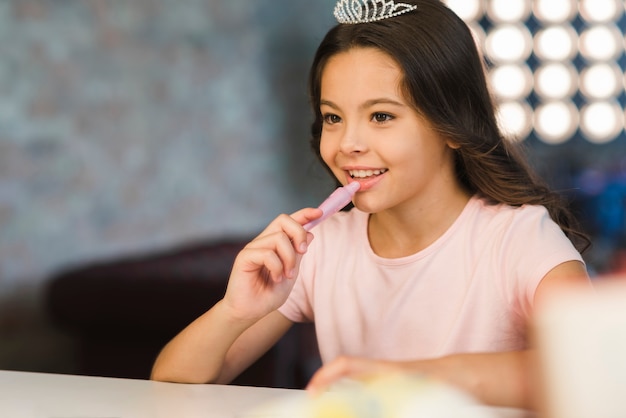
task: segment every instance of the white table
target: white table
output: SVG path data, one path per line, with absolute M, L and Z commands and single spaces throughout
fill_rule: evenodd
M 218 385 L 188 385 L 139 380 L 5 371 L 0 371 L 0 417 L 5 418 L 144 418 L 203 418 L 208 417 L 231 418 L 246 418 L 245 412 L 255 406 L 281 396 L 305 396 L 303 391 L 284 389 Z
M 254 411 L 261 404 L 307 396 L 304 391 L 297 390 L 227 385 L 199 385 L 166 383 L 142 380 L 6 371 L 0 371 L 0 418 L 7 418 L 215 418 L 275 418 Z M 499 417 L 505 418 L 522 416 L 518 410 L 489 408 Z

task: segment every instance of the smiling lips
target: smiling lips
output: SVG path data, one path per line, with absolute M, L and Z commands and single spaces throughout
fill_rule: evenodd
M 375 177 L 380 175 L 386 172 L 388 170 L 386 169 L 375 169 L 373 170 L 350 170 L 348 171 L 350 175 L 353 179 L 364 179 L 369 178 L 373 176 Z
M 388 172 L 388 169 L 351 169 L 347 171 L 352 181 L 360 182 L 360 187 L 359 191 L 364 192 L 369 190 L 375 186 L 384 177 L 383 175 Z

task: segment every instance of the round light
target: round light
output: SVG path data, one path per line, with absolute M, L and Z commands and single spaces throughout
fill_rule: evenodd
M 535 0 L 533 7 L 535 17 L 543 23 L 562 23 L 571 20 L 577 13 L 576 0 Z
M 621 1 L 617 0 L 579 0 L 579 11 L 582 18 L 588 22 L 597 23 L 605 23 L 619 20 L 623 12 Z
M 505 1 L 499 0 L 489 0 L 487 6 L 487 16 L 495 23 L 505 23 L 523 22 L 529 17 L 531 10 L 531 4 L 530 0 L 509 0 Z
M 467 22 L 480 20 L 480 19 L 484 13 L 483 1 L 479 0 L 445 0 L 445 4 L 459 16 L 463 20 Z
M 499 99 L 510 100 L 517 100 L 522 99 L 528 96 L 532 90 L 533 84 L 533 79 L 531 69 L 525 64 L 518 65 L 512 64 L 494 67 L 489 73 L 492 88 L 495 94 Z
M 582 55 L 585 59 L 592 61 L 606 61 L 615 59 L 623 52 L 622 35 L 618 28 L 612 24 L 594 25 L 581 33 L 579 40 L 579 48 Z
M 532 129 L 532 110 L 529 104 L 526 101 L 520 102 L 513 101 L 500 103 L 497 107 L 497 115 L 496 115 L 499 127 L 505 137 L 512 142 L 518 142 L 522 141 L 528 136 Z
M 581 131 L 588 140 L 593 143 L 600 144 L 609 142 L 617 137 L 624 127 L 624 117 L 620 105 L 614 101 L 596 102 L 585 105 L 581 110 Z
M 568 98 L 574 95 L 578 87 L 578 74 L 575 68 L 570 64 L 552 63 L 548 63 L 535 70 L 534 79 L 535 92 L 542 98 L 548 100 L 555 100 Z
M 606 99 L 618 96 L 622 90 L 622 85 L 621 81 L 622 73 L 620 69 L 616 64 L 604 63 L 598 63 L 583 69 L 580 75 L 580 91 L 587 97 L 593 99 Z
M 535 34 L 534 41 L 534 51 L 538 58 L 542 60 L 559 61 L 570 60 L 578 53 L 578 35 L 572 26 L 568 24 L 566 25 L 555 25 L 542 29 Z
M 560 101 L 556 102 L 550 102 L 541 104 L 535 109 L 534 120 L 534 127 L 539 139 L 548 144 L 560 144 L 565 142 L 570 139 L 575 132 L 578 126 L 578 112 L 576 107 L 571 101 Z
M 485 50 L 487 57 L 495 63 L 508 63 L 525 61 L 529 56 L 532 50 L 532 37 L 528 29 L 524 26 L 520 24 L 515 25 L 511 24 L 497 26 L 487 34 L 485 42 Z

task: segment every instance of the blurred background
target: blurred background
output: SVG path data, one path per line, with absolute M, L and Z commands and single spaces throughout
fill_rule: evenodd
M 520 141 L 528 149 L 531 162 L 553 187 L 569 198 L 583 225 L 592 238 L 594 246 L 585 255 L 591 275 L 607 274 L 626 267 L 622 250 L 626 245 L 626 135 L 625 130 L 626 70 L 626 1 L 620 0 L 446 0 L 447 4 L 468 23 L 481 47 L 488 65 L 490 83 L 498 104 L 500 124 L 512 141 Z
M 310 116 L 306 88 L 307 70 L 317 44 L 333 23 L 334 0 L 178 0 L 93 1 L 65 0 L 0 0 L 0 368 L 42 371 L 73 371 L 75 341 L 52 325 L 46 311 L 46 284 L 58 271 L 95 262 L 161 251 L 198 242 L 243 239 L 254 235 L 278 214 L 317 204 L 334 187 L 328 176 L 317 164 L 308 148 Z M 626 268 L 623 252 L 626 247 L 626 79 L 625 0 L 460 0 L 446 2 L 471 26 L 484 52 L 503 127 L 513 141 L 524 142 L 532 163 L 551 185 L 568 196 L 595 245 L 585 256 L 591 273 L 598 276 Z
M 192 241 L 254 235 L 278 214 L 317 204 L 333 186 L 327 174 L 317 166 L 308 145 L 310 116 L 306 88 L 308 66 L 318 42 L 333 22 L 331 0 L 311 2 L 287 0 L 210 0 L 156 1 L 0 0 L 0 367 L 44 369 L 69 347 L 49 326 L 42 310 L 42 286 L 57 270 L 89 261 L 160 250 Z

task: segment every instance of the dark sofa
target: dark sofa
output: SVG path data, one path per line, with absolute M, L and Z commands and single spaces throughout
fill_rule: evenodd
M 76 374 L 145 379 L 149 378 L 151 367 L 160 349 L 185 326 L 222 298 L 235 256 L 249 239 L 242 239 L 195 243 L 165 251 L 115 259 L 79 266 L 74 266 L 60 271 L 49 280 L 45 299 L 48 313 L 54 324 L 74 339 L 77 349 Z M 233 382 L 234 384 L 294 388 L 302 388 L 319 365 L 319 357 L 312 324 L 297 324 L 273 348 Z

